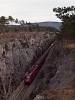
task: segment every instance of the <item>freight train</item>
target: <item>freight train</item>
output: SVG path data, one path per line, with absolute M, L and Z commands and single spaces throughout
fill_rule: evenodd
M 30 70 L 25 73 L 24 78 L 24 83 L 27 84 L 25 83 L 30 84 L 32 82 L 35 77 L 42 66 L 45 61 L 45 59 L 47 56 L 50 50 L 53 45 L 52 43 L 51 45 L 47 50 L 46 52 L 45 50 L 45 52 L 35 63 L 31 68 Z

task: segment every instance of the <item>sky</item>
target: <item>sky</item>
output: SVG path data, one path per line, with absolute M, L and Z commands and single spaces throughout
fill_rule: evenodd
M 7 16 L 5 17 L 12 16 L 14 18 L 19 18 L 17 19 L 21 20 L 23 19 L 24 21 L 31 22 L 36 22 L 51 21 L 58 22 L 61 20 L 56 17 L 54 11 L 53 13 L 53 8 L 58 7 L 62 7 L 66 6 L 64 7 L 70 6 L 74 6 L 75 4 L 75 0 L 0 0 L 0 16 Z

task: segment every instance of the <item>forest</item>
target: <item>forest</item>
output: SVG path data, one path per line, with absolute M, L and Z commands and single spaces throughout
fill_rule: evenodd
M 53 28 L 55 27 L 45 26 L 39 26 L 38 24 L 34 25 L 34 24 L 26 21 L 26 22 L 23 20 L 19 20 L 18 18 L 14 19 L 12 16 L 4 17 L 6 16 L 1 16 L 0 19 L 0 33 L 11 32 L 22 32 L 20 31 L 29 32 L 39 32 L 44 31 L 42 32 L 46 31 L 44 32 L 49 31 L 57 31 L 57 29 Z

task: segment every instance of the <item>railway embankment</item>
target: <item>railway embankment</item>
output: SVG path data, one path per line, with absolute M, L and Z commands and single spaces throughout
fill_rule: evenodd
M 59 44 L 55 46 L 56 48 L 56 50 L 55 48 L 53 52 L 53 49 L 51 54 L 51 50 L 47 58 L 46 59 L 44 66 L 43 64 L 43 69 L 40 75 L 37 85 L 36 85 L 34 90 L 32 94 L 33 94 L 33 98 L 34 97 L 36 93 L 36 98 L 35 96 L 34 100 L 74 100 L 75 98 L 75 42 L 71 41 L 73 42 L 69 41 L 68 43 L 63 41 L 63 42 L 56 43 Z
M 6 37 L 5 36 L 3 41 L 1 38 L 2 43 L 0 42 L 1 43 L 0 46 L 0 91 L 1 89 L 0 94 L 1 94 L 0 96 L 0 100 L 6 99 L 5 100 L 10 96 L 8 95 L 11 95 L 22 81 L 24 77 L 25 72 L 26 72 L 43 53 L 49 46 L 51 44 L 55 37 L 55 34 L 52 35 L 52 34 L 42 32 L 40 33 L 28 33 L 30 34 L 26 33 L 22 34 L 21 38 L 19 35 L 19 34 L 16 35 L 20 37 L 11 37 L 13 39 L 10 39 L 10 37 Z

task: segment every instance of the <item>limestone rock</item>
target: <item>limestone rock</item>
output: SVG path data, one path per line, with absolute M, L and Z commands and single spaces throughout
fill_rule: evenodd
M 37 95 L 36 96 L 34 99 L 35 100 L 45 100 L 43 96 Z

